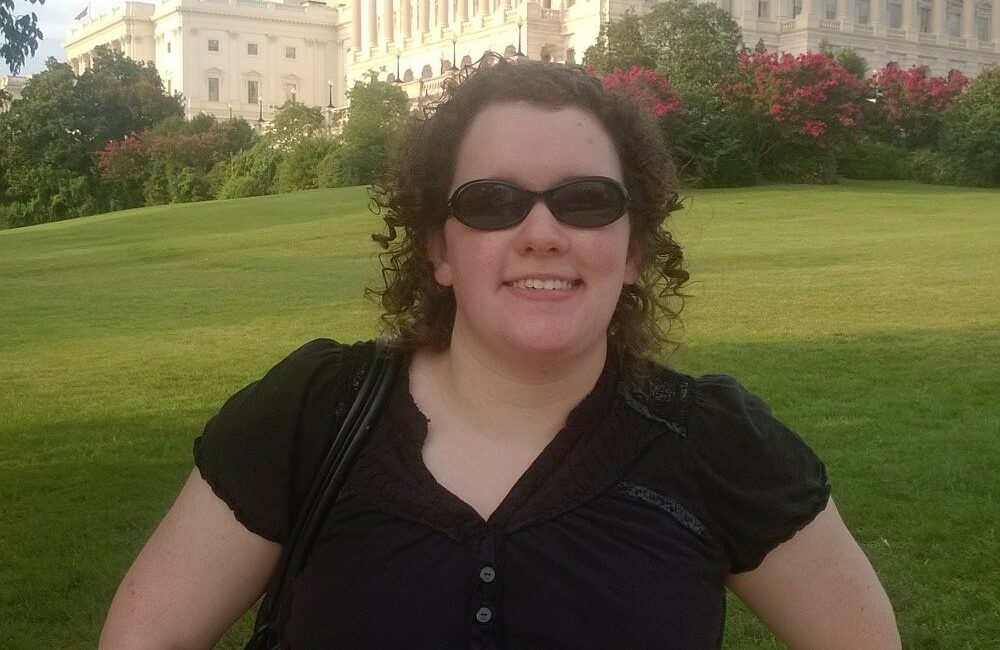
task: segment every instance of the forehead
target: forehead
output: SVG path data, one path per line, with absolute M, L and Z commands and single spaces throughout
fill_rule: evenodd
M 622 180 L 621 163 L 611 136 L 591 113 L 573 106 L 554 109 L 524 102 L 510 102 L 490 105 L 481 110 L 471 122 L 458 148 L 452 190 L 462 183 L 481 178 L 492 178 L 510 181 L 530 189 L 541 190 L 574 176 L 600 175 Z

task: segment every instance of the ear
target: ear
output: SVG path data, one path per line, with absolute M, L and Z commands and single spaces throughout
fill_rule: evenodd
M 439 285 L 447 287 L 453 285 L 453 276 L 447 254 L 447 247 L 443 228 L 438 228 L 429 235 L 426 246 L 428 257 L 434 269 L 434 276 Z

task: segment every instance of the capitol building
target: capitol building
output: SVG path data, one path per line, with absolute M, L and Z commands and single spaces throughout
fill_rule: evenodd
M 586 49 L 595 42 L 602 24 L 632 10 L 640 13 L 654 4 L 643 0 L 415 0 L 157 0 L 153 2 L 124 2 L 106 14 L 86 17 L 70 30 L 63 45 L 69 62 L 78 74 L 88 69 L 96 46 L 106 45 L 134 59 L 154 63 L 169 93 L 184 93 L 187 115 L 202 113 L 267 122 L 280 104 L 294 100 L 331 111 L 345 104 L 345 91 L 371 74 L 396 83 L 413 99 L 435 94 L 444 79 L 489 51 L 566 63 L 580 63 Z M 821 41 L 854 48 L 875 69 L 894 61 L 903 68 L 920 63 L 940 75 L 955 67 L 972 76 L 1000 61 L 1000 0 L 716 0 L 742 27 L 745 41 L 750 47 L 762 39 L 768 50 L 780 50 L 795 54 L 818 50 Z

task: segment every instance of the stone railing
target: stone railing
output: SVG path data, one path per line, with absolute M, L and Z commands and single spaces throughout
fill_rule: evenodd
M 890 39 L 897 40 L 907 40 L 907 32 L 905 29 L 888 27 L 886 30 L 886 37 Z
M 952 47 L 963 48 L 963 49 L 967 47 L 967 39 L 963 37 L 958 37 L 950 36 L 948 39 L 948 44 Z
M 820 19 L 819 24 L 821 30 L 830 31 L 834 31 L 838 32 L 842 30 L 842 26 L 839 20 L 824 19 Z
M 557 9 L 550 9 L 542 8 L 541 11 L 541 18 L 546 19 L 557 19 L 561 20 L 563 12 L 563 10 Z
M 978 47 L 979 51 L 991 53 L 997 51 L 998 42 L 980 41 Z
M 779 22 L 779 33 L 786 33 L 796 31 L 798 23 L 796 19 L 792 19 L 790 20 L 784 20 Z
M 853 32 L 856 34 L 868 36 L 874 36 L 874 26 L 869 24 L 853 24 Z
M 932 33 L 926 33 L 922 32 L 918 34 L 918 42 L 921 44 L 926 44 L 930 45 L 937 44 L 937 35 Z

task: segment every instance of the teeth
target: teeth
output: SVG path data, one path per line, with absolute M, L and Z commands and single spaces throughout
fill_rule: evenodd
M 569 280 L 535 279 L 524 279 L 513 282 L 512 286 L 519 288 L 548 290 L 561 289 L 567 289 L 571 288 L 573 283 Z

